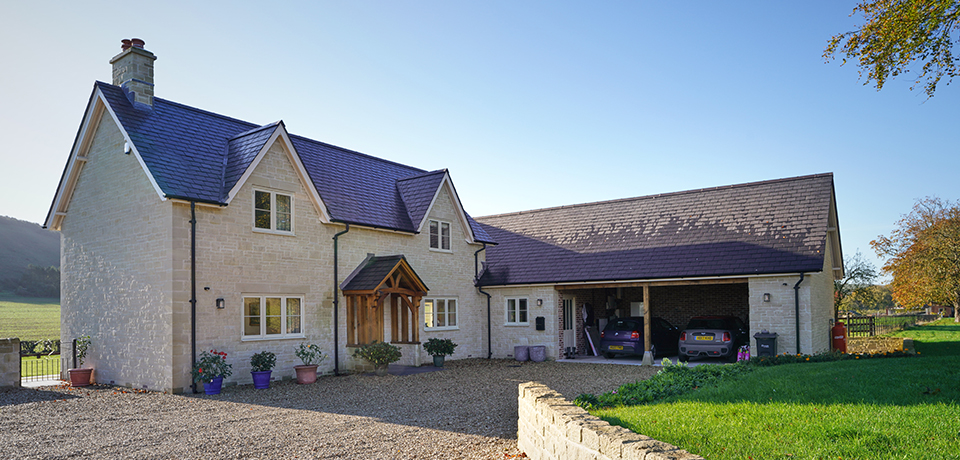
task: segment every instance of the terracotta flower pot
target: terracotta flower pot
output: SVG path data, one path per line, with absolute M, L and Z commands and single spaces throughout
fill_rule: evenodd
M 93 369 L 91 368 L 78 368 L 76 369 L 69 369 L 68 372 L 72 388 L 73 387 L 81 387 L 90 385 L 91 376 Z
M 318 365 L 299 365 L 294 367 L 296 372 L 297 382 L 300 384 L 310 384 L 314 383 L 317 379 L 317 371 Z

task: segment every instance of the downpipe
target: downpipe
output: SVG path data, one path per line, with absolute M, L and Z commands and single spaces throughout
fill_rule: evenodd
M 475 258 L 475 284 L 479 292 L 487 297 L 487 328 L 488 350 L 487 360 L 492 358 L 492 336 L 491 313 L 491 295 L 483 290 L 479 283 L 480 274 L 478 272 L 479 267 L 478 258 L 479 253 L 486 249 L 486 243 L 483 243 L 483 247 L 475 252 L 474 256 Z
M 190 300 L 191 308 L 191 369 L 196 368 L 196 306 L 197 302 L 196 293 L 196 226 L 197 222 L 196 217 L 196 201 L 190 201 L 191 219 L 189 222 L 191 225 L 191 247 L 190 251 L 191 267 L 191 296 Z M 197 383 L 191 378 L 191 387 L 193 394 L 198 394 Z
M 804 273 L 800 273 L 800 278 L 793 288 L 795 291 L 795 316 L 796 338 L 796 352 L 799 356 L 800 352 L 800 312 L 799 291 L 800 285 L 804 280 Z
M 338 333 L 339 327 L 338 322 L 339 312 L 338 314 L 339 298 L 338 271 L 338 240 L 340 236 L 350 232 L 350 223 L 345 223 L 345 230 L 335 234 L 333 238 L 334 268 L 333 291 L 333 326 L 334 348 L 334 375 L 339 377 L 339 358 Z

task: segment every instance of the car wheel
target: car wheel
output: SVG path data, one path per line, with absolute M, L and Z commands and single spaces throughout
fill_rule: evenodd
M 657 350 L 655 345 L 651 345 L 651 354 L 653 358 L 657 358 Z
M 605 352 L 607 353 L 603 353 L 604 358 L 609 359 L 613 359 L 615 356 L 615 354 L 613 353 Z
M 731 353 L 730 356 L 726 357 L 725 360 L 725 361 L 729 363 L 733 363 L 737 362 L 738 357 L 737 353 Z
M 679 361 L 682 362 L 687 362 L 689 361 L 689 357 L 685 354 L 683 354 L 681 353 L 678 358 Z

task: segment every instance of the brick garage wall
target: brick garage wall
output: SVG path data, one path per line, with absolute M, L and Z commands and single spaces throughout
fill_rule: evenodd
M 534 460 L 548 459 L 647 460 L 690 460 L 702 458 L 674 446 L 608 423 L 588 413 L 583 409 L 570 403 L 559 394 L 539 383 L 527 382 L 519 385 L 518 410 L 518 449 Z
M 0 339 L 0 389 L 7 388 L 16 388 L 20 387 L 21 374 L 20 341 L 18 338 L 9 338 L 7 339 Z

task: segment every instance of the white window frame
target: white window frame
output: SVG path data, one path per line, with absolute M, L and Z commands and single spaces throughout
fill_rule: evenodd
M 294 194 L 287 192 L 283 192 L 259 188 L 253 188 L 252 213 L 252 225 L 253 231 L 257 232 L 287 235 L 294 235 L 295 224 L 294 220 L 295 212 L 295 205 Z M 262 193 L 268 193 L 270 196 L 270 229 L 257 227 L 257 192 Z M 278 195 L 289 197 L 290 203 L 290 230 L 281 230 L 277 229 L 277 206 L 276 201 Z
M 240 328 L 242 341 L 257 340 L 300 339 L 305 338 L 304 327 L 305 329 L 304 318 L 305 303 L 303 295 L 267 294 L 242 294 L 241 299 L 241 323 Z M 266 304 L 268 298 L 273 299 L 279 298 L 281 302 L 281 334 L 266 334 L 267 313 Z M 247 299 L 259 299 L 260 303 L 260 309 L 258 319 L 260 331 L 255 335 L 246 333 L 247 318 L 252 316 L 247 314 L 246 307 Z M 299 318 L 300 332 L 296 333 L 286 333 L 288 317 L 287 304 L 288 299 L 299 299 Z
M 458 297 L 427 297 L 422 299 L 422 305 L 424 329 L 428 331 L 459 330 L 460 323 L 459 318 L 460 305 Z M 436 311 L 436 301 L 440 300 L 445 301 L 444 326 L 436 326 L 438 315 Z M 433 307 L 432 311 L 428 313 L 427 308 L 427 303 L 433 300 Z M 451 300 L 455 303 L 454 312 L 451 314 L 449 307 Z M 456 324 L 451 326 L 450 321 L 451 316 Z M 432 325 L 428 326 L 427 323 L 428 316 Z
M 530 304 L 527 297 L 505 297 L 505 309 L 504 324 L 507 326 L 529 326 Z M 511 305 L 510 305 L 512 299 L 515 305 L 516 315 L 515 317 L 516 321 L 510 322 Z M 524 312 L 526 316 L 526 321 L 520 321 L 520 306 L 521 300 L 525 305 Z
M 453 227 L 450 222 L 443 221 L 434 219 L 430 219 L 428 223 L 428 244 L 431 251 L 448 252 L 452 252 L 452 231 Z M 433 224 L 437 223 L 437 247 L 434 247 L 432 237 L 433 239 Z M 444 240 L 443 237 L 443 230 L 445 226 L 447 230 L 446 248 L 443 247 Z

